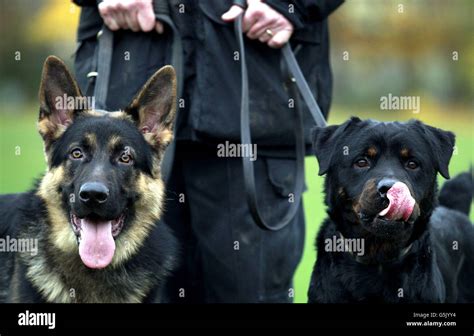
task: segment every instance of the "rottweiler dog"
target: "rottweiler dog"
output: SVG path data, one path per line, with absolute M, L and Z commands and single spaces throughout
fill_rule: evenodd
M 381 302 L 390 303 L 474 302 L 474 229 L 467 215 L 472 198 L 473 183 L 471 175 L 467 173 L 445 183 L 446 187 L 441 190 L 442 199 L 449 199 L 449 193 L 456 193 L 455 199 L 464 204 L 438 203 L 437 173 L 448 179 L 449 175 L 448 167 L 453 151 L 455 137 L 453 133 L 426 125 L 416 120 L 405 122 L 381 122 L 353 117 L 344 124 L 315 129 L 313 135 L 315 153 L 319 164 L 319 175 L 325 175 L 325 200 L 328 215 L 316 238 L 317 258 L 313 271 L 308 296 L 311 303 Z
M 169 66 L 163 67 L 153 75 L 138 93 L 129 106 L 122 111 L 108 112 L 84 107 L 80 89 L 62 61 L 51 55 L 45 62 L 39 91 L 40 105 L 38 128 L 44 143 L 47 171 L 32 190 L 25 193 L 0 196 L 0 242 L 2 249 L 0 256 L 0 302 L 51 302 L 62 303 L 85 302 L 161 302 L 164 282 L 177 263 L 177 243 L 171 230 L 161 220 L 164 198 L 164 185 L 161 179 L 160 164 L 165 148 L 172 139 L 175 115 L 176 79 L 174 69 Z

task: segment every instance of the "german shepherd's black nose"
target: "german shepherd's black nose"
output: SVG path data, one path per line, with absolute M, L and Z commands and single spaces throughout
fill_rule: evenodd
M 95 182 L 87 182 L 81 186 L 79 193 L 79 199 L 83 202 L 89 204 L 101 204 L 106 202 L 108 198 L 109 194 L 109 190 L 103 183 Z
M 377 185 L 377 189 L 379 193 L 382 198 L 385 198 L 388 191 L 397 181 L 393 179 L 387 178 L 382 178 Z

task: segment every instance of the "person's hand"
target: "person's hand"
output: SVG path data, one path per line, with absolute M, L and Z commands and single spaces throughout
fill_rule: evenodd
M 267 43 L 271 48 L 281 48 L 290 38 L 294 30 L 292 23 L 287 20 L 284 16 L 260 0 L 247 0 L 248 6 L 244 13 L 242 29 L 249 39 L 257 39 L 263 43 Z M 221 16 L 224 21 L 229 22 L 234 21 L 244 10 L 243 8 L 233 5 L 228 11 Z
M 163 24 L 155 19 L 155 15 L 153 9 L 152 0 L 104 0 L 98 5 L 99 12 L 104 21 L 105 24 L 110 30 L 115 31 L 121 29 L 130 29 L 135 32 L 141 31 L 148 32 L 154 29 L 161 34 L 163 31 Z M 156 0 L 160 2 L 164 0 Z

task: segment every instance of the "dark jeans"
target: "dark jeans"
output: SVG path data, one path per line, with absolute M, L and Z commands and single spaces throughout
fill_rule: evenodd
M 216 148 L 194 143 L 177 143 L 173 172 L 168 183 L 168 193 L 165 220 L 177 233 L 183 243 L 182 268 L 172 276 L 169 282 L 168 295 L 172 302 L 291 302 L 293 298 L 292 281 L 293 275 L 302 255 L 305 229 L 303 208 L 302 203 L 293 221 L 285 228 L 276 232 L 262 230 L 252 219 L 245 197 L 241 158 L 218 157 Z M 291 159 L 259 157 L 255 162 L 255 174 L 260 206 L 265 217 L 275 222 L 280 219 L 288 208 L 291 190 L 293 185 L 295 162 Z

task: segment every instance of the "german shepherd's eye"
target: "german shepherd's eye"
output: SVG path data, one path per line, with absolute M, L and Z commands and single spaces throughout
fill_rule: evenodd
M 419 164 L 414 160 L 408 160 L 406 163 L 406 168 L 410 169 L 411 170 L 417 169 L 419 166 Z
M 354 166 L 357 168 L 366 168 L 370 166 L 370 164 L 368 160 L 364 158 L 360 158 L 354 162 Z
M 79 160 L 83 159 L 84 155 L 81 149 L 79 148 L 75 148 L 71 150 L 70 154 L 70 158 L 74 160 Z
M 118 161 L 123 164 L 131 164 L 133 163 L 133 159 L 129 151 L 125 151 L 119 156 Z

